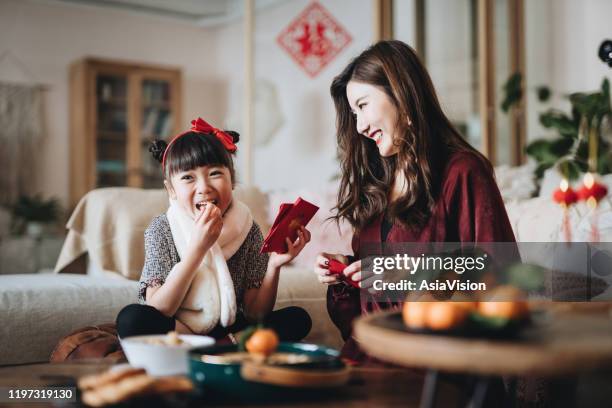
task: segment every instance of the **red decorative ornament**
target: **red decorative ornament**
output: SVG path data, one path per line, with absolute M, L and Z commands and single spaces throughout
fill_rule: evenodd
M 553 200 L 564 207 L 568 207 L 574 204 L 578 201 L 578 195 L 572 188 L 568 186 L 564 189 L 563 186 L 554 191 L 553 196 Z
M 592 173 L 586 173 L 583 180 L 583 186 L 578 192 L 579 199 L 586 201 L 587 205 L 594 211 L 591 218 L 591 242 L 600 242 L 600 235 L 598 227 L 598 213 L 597 209 L 599 201 L 607 195 L 607 186 L 597 182 Z
M 580 200 L 584 200 L 592 206 L 597 204 L 601 199 L 607 195 L 608 190 L 606 186 L 596 181 L 591 173 L 587 173 L 584 178 L 583 186 L 577 193 Z
M 286 29 L 281 32 L 277 38 L 278 44 L 307 72 L 309 76 L 314 77 L 343 49 L 352 41 L 351 36 L 319 2 L 313 1 L 299 16 L 292 21 Z
M 571 226 L 569 218 L 569 207 L 574 204 L 578 201 L 578 196 L 576 192 L 570 187 L 567 179 L 563 179 L 560 184 L 560 187 L 554 191 L 553 196 L 553 200 L 559 204 L 560 204 L 563 209 L 563 228 L 565 240 L 567 242 L 572 242 L 571 231 Z

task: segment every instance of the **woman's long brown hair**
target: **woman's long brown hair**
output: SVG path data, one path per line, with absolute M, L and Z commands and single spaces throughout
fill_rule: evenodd
M 387 210 L 390 217 L 409 227 L 423 227 L 432 212 L 439 192 L 444 164 L 452 152 L 465 151 L 473 152 L 484 161 L 491 171 L 490 163 L 475 149 L 464 140 L 442 111 L 433 85 L 429 75 L 413 49 L 401 41 L 381 41 L 368 48 L 357 57 L 333 80 L 330 90 L 335 104 L 337 116 L 336 123 L 339 154 L 342 174 L 336 209 L 335 219 L 347 219 L 357 233 L 378 216 Z M 356 120 L 347 101 L 346 88 L 350 80 L 377 86 L 387 94 L 398 111 L 397 136 L 393 143 L 400 149 L 397 154 L 387 158 L 381 157 L 375 144 L 357 132 Z M 406 192 L 391 204 L 388 197 L 398 168 L 402 168 L 407 182 Z

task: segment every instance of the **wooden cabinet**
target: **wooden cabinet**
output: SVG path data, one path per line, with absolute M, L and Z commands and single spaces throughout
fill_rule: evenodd
M 82 196 L 92 189 L 101 187 L 124 186 L 151 188 L 161 188 L 163 181 L 160 164 L 153 159 L 148 151 L 149 143 L 155 139 L 167 139 L 180 131 L 182 123 L 181 100 L 182 96 L 181 73 L 180 69 L 88 58 L 72 64 L 70 72 L 70 205 L 75 205 Z

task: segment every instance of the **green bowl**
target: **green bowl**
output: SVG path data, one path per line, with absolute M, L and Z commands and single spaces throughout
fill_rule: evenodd
M 238 351 L 238 345 L 214 345 L 192 349 L 189 354 L 189 374 L 191 379 L 201 395 L 207 400 L 237 400 L 245 402 L 256 402 L 293 398 L 305 398 L 312 399 L 325 393 L 313 392 L 313 388 L 300 388 L 286 387 L 249 381 L 243 379 L 241 375 L 241 364 L 216 361 L 214 356 L 224 353 Z M 344 368 L 344 363 L 340 360 L 338 351 L 327 347 L 311 344 L 282 342 L 276 351 L 283 352 L 306 354 L 313 358 L 314 362 L 295 365 L 299 369 L 336 370 Z

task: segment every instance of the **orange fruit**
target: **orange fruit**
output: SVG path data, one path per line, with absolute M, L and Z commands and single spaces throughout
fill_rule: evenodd
M 269 329 L 258 329 L 252 334 L 246 342 L 245 345 L 246 350 L 250 353 L 263 355 L 267 356 L 273 353 L 277 349 L 279 342 L 278 336 L 273 330 Z
M 525 294 L 517 288 L 507 285 L 503 285 L 492 290 L 486 300 L 478 303 L 478 312 L 482 315 L 488 317 L 498 317 L 510 319 L 520 319 L 526 316 L 529 311 L 527 303 L 525 300 Z
M 473 300 L 471 296 L 463 292 L 457 292 L 453 294 L 450 300 L 451 302 L 455 303 L 459 306 L 465 308 L 469 312 L 475 311 L 477 308 L 477 302 Z
M 411 302 L 405 302 L 402 311 L 402 315 L 404 322 L 408 327 L 416 329 L 421 329 L 426 327 L 427 323 L 427 310 L 429 306 L 429 302 L 422 302 L 415 301 Z
M 409 327 L 415 329 L 448 330 L 458 327 L 464 323 L 470 312 L 476 309 L 476 302 L 471 301 L 467 295 L 459 293 L 453 295 L 452 299 L 457 301 L 437 301 L 429 294 L 424 295 L 417 301 L 409 301 L 404 303 L 402 311 L 403 322 Z
M 450 330 L 458 327 L 464 323 L 469 313 L 468 307 L 461 302 L 444 302 L 431 303 L 427 315 L 427 323 L 429 328 L 433 330 Z

